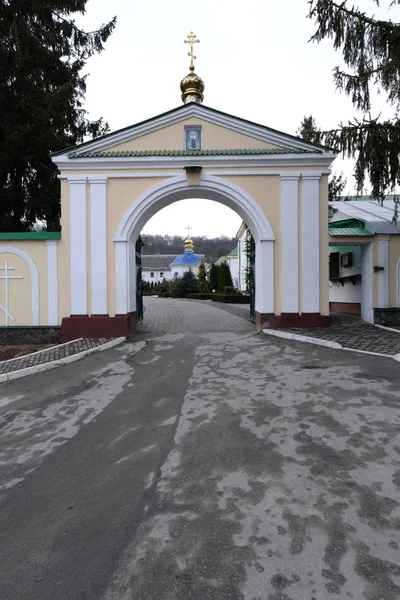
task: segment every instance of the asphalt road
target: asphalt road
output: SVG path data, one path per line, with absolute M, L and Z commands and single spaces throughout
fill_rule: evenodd
M 343 599 L 390 600 L 400 598 L 400 366 L 396 361 L 261 337 L 252 331 L 141 335 L 138 340 L 53 371 L 0 386 L 0 600 L 308 600 Z

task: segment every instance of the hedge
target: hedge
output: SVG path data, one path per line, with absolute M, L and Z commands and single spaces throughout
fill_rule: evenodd
M 212 295 L 210 294 L 212 293 L 203 293 L 199 292 L 201 293 L 190 293 L 186 294 L 186 298 L 191 299 L 210 300 Z
M 211 294 L 211 300 L 214 301 L 223 303 L 242 304 L 250 304 L 250 296 L 243 295 L 239 294 L 230 294 L 216 293 Z

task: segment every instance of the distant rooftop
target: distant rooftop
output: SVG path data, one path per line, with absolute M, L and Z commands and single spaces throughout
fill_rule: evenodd
M 371 200 L 370 197 L 352 197 L 358 200 L 339 201 L 331 202 L 330 206 L 338 211 L 333 216 L 329 221 L 330 227 L 335 222 L 343 220 L 343 215 L 347 215 L 347 218 L 356 219 L 364 223 L 367 230 L 373 234 L 400 234 L 400 221 L 396 226 L 392 222 L 395 208 L 394 195 L 386 197 L 382 204 L 375 200 Z

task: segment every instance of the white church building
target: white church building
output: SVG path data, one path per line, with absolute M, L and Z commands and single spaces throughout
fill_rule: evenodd
M 184 243 L 184 252 L 178 255 L 174 254 L 170 254 L 142 255 L 142 280 L 146 282 L 158 284 L 164 280 L 170 281 L 190 270 L 197 276 L 199 266 L 202 259 L 204 259 L 204 254 L 198 254 L 194 253 L 193 241 L 188 236 Z

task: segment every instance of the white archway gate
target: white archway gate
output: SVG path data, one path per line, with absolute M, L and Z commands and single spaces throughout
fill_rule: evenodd
M 268 315 L 274 315 L 274 243 L 275 237 L 267 217 L 255 200 L 245 191 L 231 182 L 219 177 L 202 173 L 198 184 L 191 185 L 185 173 L 154 185 L 134 201 L 125 213 L 114 237 L 115 255 L 116 314 L 123 315 L 136 312 L 136 280 L 135 257 L 135 242 L 144 225 L 155 213 L 176 201 L 189 198 L 202 198 L 217 201 L 229 207 L 239 214 L 251 230 L 256 246 L 256 262 L 255 267 L 256 289 L 255 302 L 256 324 Z

